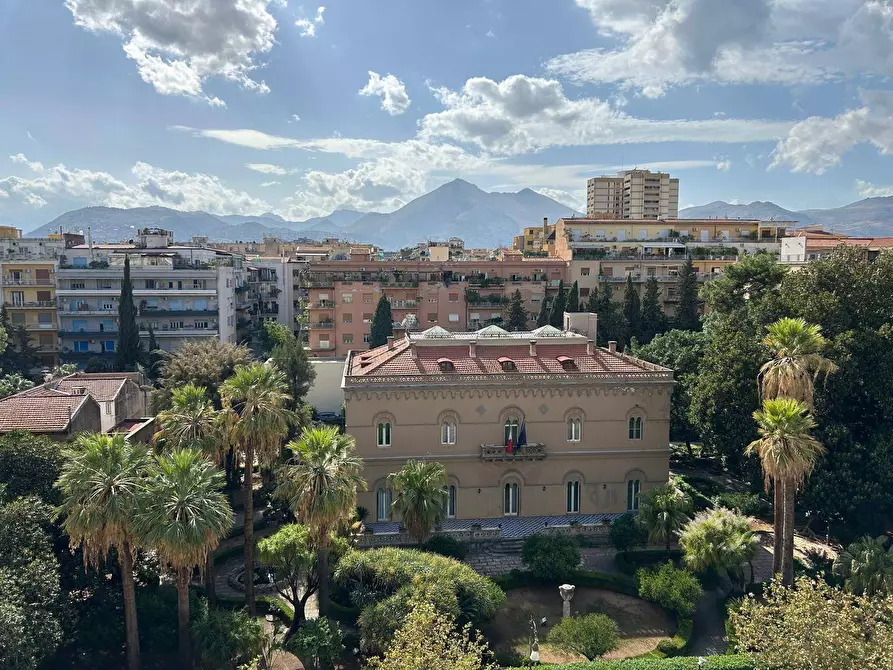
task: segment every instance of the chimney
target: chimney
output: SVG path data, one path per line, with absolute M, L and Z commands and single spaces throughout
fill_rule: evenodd
M 587 355 L 591 355 L 590 356 L 594 354 L 594 342 L 592 339 L 588 339 L 587 342 Z
M 416 348 L 416 344 L 414 342 L 410 342 L 409 349 L 410 349 L 411 357 L 412 359 L 417 360 L 418 358 L 418 353 Z
M 546 235 L 548 231 L 548 217 L 544 217 L 543 220 L 543 231 L 544 235 Z
M 537 356 L 537 352 L 536 347 L 537 341 L 535 340 L 530 340 L 529 343 L 529 353 L 530 357 L 535 357 Z
M 617 341 L 608 341 L 608 348 L 609 352 L 613 354 L 617 352 L 616 351 Z
M 395 339 L 393 335 L 387 337 L 387 346 L 388 350 L 392 350 L 394 346 L 394 343 Z
M 471 358 L 475 358 L 476 356 L 476 341 L 472 340 L 469 343 L 469 357 Z

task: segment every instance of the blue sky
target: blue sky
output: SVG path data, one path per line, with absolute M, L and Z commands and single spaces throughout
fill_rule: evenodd
M 224 214 L 273 212 L 296 221 L 340 208 L 387 212 L 453 178 L 462 177 L 488 190 L 534 189 L 581 208 L 587 177 L 638 165 L 668 170 L 681 179 L 681 205 L 769 199 L 792 209 L 838 206 L 866 196 L 893 194 L 893 0 L 322 0 L 301 4 L 293 0 L 6 0 L 0 4 L 0 57 L 6 65 L 0 79 L 0 220 L 30 229 L 71 208 L 89 205 L 132 206 L 159 205 Z

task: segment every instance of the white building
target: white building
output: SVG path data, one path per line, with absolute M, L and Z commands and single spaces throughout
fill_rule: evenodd
M 136 240 L 120 244 L 83 244 L 68 248 L 60 259 L 57 281 L 59 328 L 63 360 L 82 361 L 96 356 L 112 358 L 117 347 L 118 307 L 125 258 L 129 258 L 134 299 L 138 314 L 137 320 L 144 346 L 148 346 L 150 326 L 154 332 L 159 349 L 174 351 L 188 340 L 214 337 L 226 342 L 236 343 L 240 306 L 237 301 L 237 288 L 241 293 L 244 282 L 243 258 L 239 255 L 205 247 L 174 245 L 171 233 L 163 229 L 140 229 Z
M 587 183 L 587 217 L 594 218 L 639 219 L 678 219 L 679 201 L 679 180 L 665 173 L 634 169 L 620 172 L 615 176 L 602 176 L 589 179 Z

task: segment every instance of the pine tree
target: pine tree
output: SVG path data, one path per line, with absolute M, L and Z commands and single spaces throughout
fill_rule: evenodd
M 642 303 L 641 320 L 641 329 L 640 340 L 643 344 L 647 344 L 657 335 L 666 331 L 666 318 L 661 309 L 659 299 L 660 291 L 657 279 L 651 276 L 646 283 L 644 298 Z
M 625 290 L 623 304 L 623 315 L 625 319 L 627 328 L 627 338 L 636 337 L 640 337 L 641 333 L 641 308 L 640 299 L 631 275 L 628 275 Z M 629 342 L 625 337 L 624 342 Z
M 148 327 L 149 338 L 147 360 L 147 373 L 150 379 L 156 380 L 160 373 L 160 367 L 162 359 L 151 323 Z
M 564 288 L 563 280 L 559 280 L 558 292 L 553 301 L 551 308 L 549 319 L 549 324 L 558 329 L 563 329 L 564 321 L 564 312 L 566 311 L 567 299 L 567 293 Z
M 371 323 L 370 348 L 374 348 L 383 345 L 387 343 L 387 338 L 393 334 L 393 317 L 390 303 L 383 294 L 378 303 Z
M 523 299 L 521 295 L 520 290 L 516 290 L 512 297 L 507 315 L 507 327 L 509 331 L 515 332 L 527 330 L 528 313 L 524 307 Z
M 549 323 L 550 307 L 550 301 L 545 295 L 541 302 L 540 310 L 536 322 L 538 328 L 546 325 Z
M 580 311 L 579 296 L 579 286 L 577 281 L 574 282 L 568 295 L 566 309 L 567 312 L 575 313 Z
M 125 256 L 124 270 L 119 301 L 118 316 L 118 339 L 116 353 L 116 366 L 119 371 L 131 371 L 136 369 L 141 357 L 141 348 L 136 320 L 136 308 L 134 304 L 133 291 L 131 278 L 129 257 Z
M 688 258 L 679 269 L 677 285 L 678 306 L 676 311 L 675 328 L 682 330 L 698 331 L 701 327 L 698 311 L 698 295 L 697 276 L 690 258 Z

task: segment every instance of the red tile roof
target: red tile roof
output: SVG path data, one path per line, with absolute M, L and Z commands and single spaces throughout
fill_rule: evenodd
M 82 408 L 86 402 L 96 402 L 88 395 L 76 395 L 44 388 L 39 388 L 14 395 L 0 401 L 0 434 L 15 430 L 24 430 L 37 433 L 58 433 L 67 430 L 70 421 Z
M 57 390 L 65 392 L 71 392 L 76 388 L 85 388 L 98 401 L 102 402 L 113 401 L 129 378 L 123 377 L 113 378 L 96 378 L 88 374 L 75 374 L 51 383 L 51 386 Z

